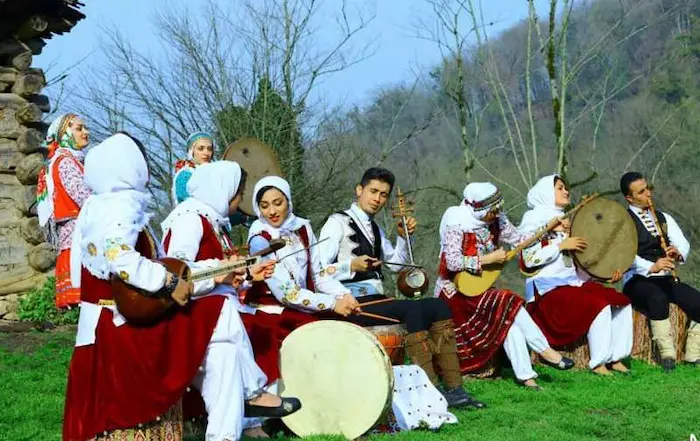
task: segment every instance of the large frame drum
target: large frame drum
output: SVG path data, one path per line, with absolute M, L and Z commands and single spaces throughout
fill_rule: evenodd
M 588 245 L 586 249 L 580 252 L 574 252 L 573 257 L 577 264 L 592 276 L 601 280 L 607 280 L 611 278 L 616 270 L 623 272 L 627 270 L 633 262 L 637 252 L 638 241 L 636 227 L 628 211 L 620 204 L 612 200 L 599 197 L 589 202 L 575 213 L 571 221 L 570 237 L 584 237 Z
M 295 396 L 301 400 L 303 408 L 281 420 L 299 437 L 322 434 L 340 434 L 351 440 L 358 437 L 373 428 L 390 407 L 394 383 L 393 370 L 388 356 L 378 340 L 368 331 L 351 323 L 329 320 L 323 320 L 307 324 L 296 329 L 283 341 L 280 351 L 280 392 L 282 396 Z

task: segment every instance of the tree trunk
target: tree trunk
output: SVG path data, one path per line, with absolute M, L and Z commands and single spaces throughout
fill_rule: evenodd
M 51 269 L 55 265 L 57 254 L 51 245 L 47 243 L 41 243 L 30 250 L 27 256 L 30 267 L 40 272 L 45 272 Z
M 16 55 L 11 59 L 10 64 L 18 70 L 23 71 L 30 68 L 32 61 L 32 51 L 25 51 Z
M 16 206 L 25 216 L 29 216 L 36 215 L 36 186 L 22 186 L 17 188 L 14 194 L 13 198 Z
M 43 117 L 43 113 L 37 105 L 33 103 L 28 103 L 16 110 L 15 116 L 19 122 L 24 125 L 28 125 L 33 123 L 37 123 L 41 121 Z
M 44 233 L 42 229 L 39 225 L 38 217 L 28 217 L 23 220 L 20 228 L 20 232 L 23 239 L 28 243 L 34 245 L 38 245 L 42 243 L 46 240 Z
M 24 185 L 33 185 L 37 183 L 39 173 L 44 164 L 44 156 L 40 153 L 34 153 L 24 157 L 18 164 L 15 170 L 17 179 Z
M 25 74 L 18 77 L 12 88 L 12 92 L 23 97 L 39 93 L 45 87 L 46 83 L 45 79 L 43 75 L 29 74 Z
M 42 51 L 46 43 L 43 39 L 31 39 L 20 43 L 16 39 L 12 38 L 13 39 L 7 39 L 0 41 L 0 55 L 2 55 L 14 57 L 28 51 L 35 55 L 39 55 Z
M 15 33 L 15 37 L 20 40 L 25 40 L 41 36 L 48 28 L 48 20 L 43 15 L 33 15 L 18 27 Z
M 50 101 L 48 97 L 44 95 L 37 95 L 28 96 L 27 99 L 37 105 L 42 112 L 46 113 L 50 113 L 51 108 Z
M 28 155 L 32 153 L 37 152 L 40 148 L 45 137 L 40 131 L 35 129 L 28 128 L 22 132 L 17 139 L 17 143 L 16 146 L 17 150 L 23 154 Z

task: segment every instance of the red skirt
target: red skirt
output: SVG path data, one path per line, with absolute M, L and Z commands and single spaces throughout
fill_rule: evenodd
M 280 378 L 279 363 L 279 352 L 283 340 L 295 329 L 305 324 L 318 320 L 317 316 L 285 307 L 281 314 L 269 314 L 259 310 L 254 314 L 240 314 L 252 345 L 256 362 L 266 375 L 269 384 Z
M 181 309 L 150 327 L 135 327 L 128 324 L 117 327 L 112 323 L 113 313 L 103 308 L 97 327 L 95 344 L 75 348 L 70 365 L 64 414 L 63 441 L 85 441 L 104 431 L 130 428 L 155 420 L 179 400 L 196 375 L 204 357 L 219 316 L 224 300 L 223 296 L 211 296 L 194 301 L 185 309 Z
M 58 309 L 79 304 L 80 300 L 80 289 L 73 286 L 70 277 L 70 249 L 64 249 L 58 253 L 55 270 L 56 280 L 56 291 L 55 304 Z
M 455 326 L 457 346 L 461 372 L 463 375 L 483 369 L 502 345 L 517 313 L 524 304 L 524 300 L 511 291 L 492 288 L 477 297 L 469 297 L 458 293 L 449 298 L 442 292 L 439 296 L 446 300 L 451 309 Z
M 630 301 L 627 297 L 613 289 L 596 282 L 585 282 L 581 287 L 567 286 L 560 286 L 542 296 L 536 295 L 534 302 L 528 304 L 527 308 L 532 318 L 542 331 L 552 346 L 564 346 L 574 343 L 588 332 L 590 326 L 597 316 L 606 306 L 621 307 L 628 305 Z

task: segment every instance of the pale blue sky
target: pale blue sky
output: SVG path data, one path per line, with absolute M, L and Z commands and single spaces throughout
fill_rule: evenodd
M 440 58 L 440 52 L 434 43 L 416 38 L 415 26 L 422 18 L 429 17 L 433 10 L 424 0 L 347 0 L 355 6 L 366 5 L 375 10 L 376 18 L 365 32 L 357 39 L 357 44 L 374 43 L 376 47 L 376 54 L 359 64 L 327 78 L 316 91 L 317 97 L 322 97 L 330 104 L 362 105 L 376 89 L 400 82 L 411 82 L 421 72 L 434 65 Z M 153 13 L 174 1 L 162 0 L 86 0 L 87 5 L 82 9 L 88 17 L 79 23 L 70 33 L 50 40 L 41 55 L 35 58 L 34 66 L 48 69 L 49 77 L 54 76 L 88 56 L 87 60 L 79 66 L 86 69 L 99 62 L 101 28 L 105 26 L 116 26 L 138 50 L 146 50 L 158 45 L 157 33 L 152 23 Z M 483 12 L 485 21 L 495 23 L 489 32 L 493 34 L 508 27 L 527 16 L 527 2 L 523 0 L 483 0 Z M 74 71 L 70 71 L 65 85 L 68 90 L 79 85 Z M 536 0 L 539 15 L 547 12 L 549 0 Z M 324 8 L 333 8 L 341 0 L 324 0 Z M 201 0 L 190 0 L 186 3 L 191 8 L 205 2 Z M 325 30 L 321 26 L 320 37 L 324 37 Z M 51 96 L 56 93 L 56 89 L 48 91 Z

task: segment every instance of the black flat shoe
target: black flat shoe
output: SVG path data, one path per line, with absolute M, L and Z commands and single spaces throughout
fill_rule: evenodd
M 485 403 L 479 401 L 475 399 L 461 387 L 457 387 L 452 389 L 447 389 L 440 387 L 439 390 L 445 398 L 449 407 L 454 408 L 458 408 L 471 407 L 477 409 L 481 409 L 486 407 Z
M 665 373 L 669 373 L 674 370 L 675 370 L 676 366 L 676 361 L 672 358 L 663 358 L 660 363 L 662 368 Z
M 574 367 L 574 362 L 572 359 L 562 356 L 562 359 L 558 363 L 554 363 L 547 360 L 542 357 L 540 357 L 543 363 L 559 370 L 568 370 Z
M 266 418 L 281 418 L 289 415 L 299 410 L 302 406 L 299 399 L 290 397 L 281 398 L 281 405 L 274 407 L 253 405 L 248 402 L 245 403 L 244 412 L 244 417 L 255 418 L 263 417 Z

